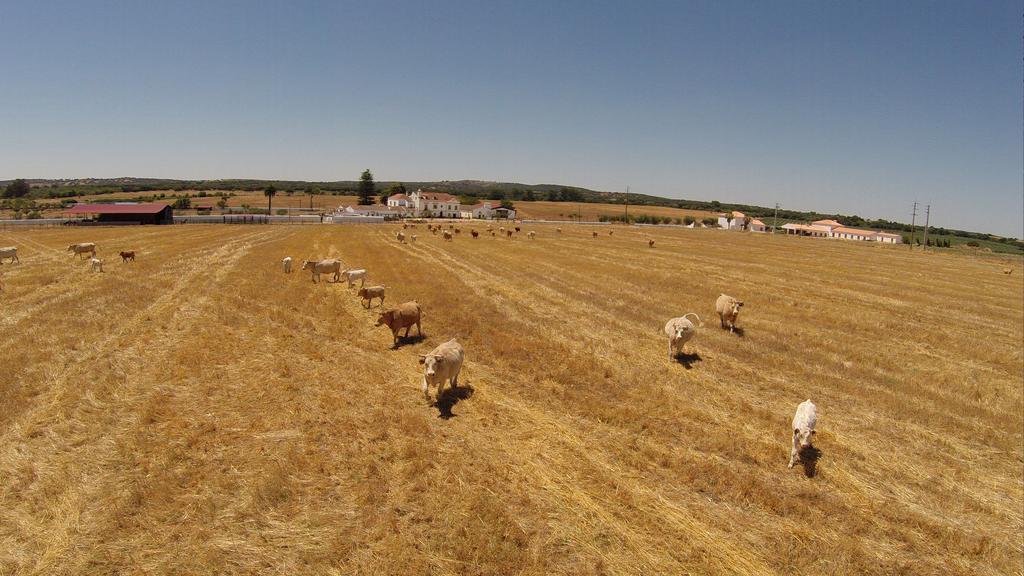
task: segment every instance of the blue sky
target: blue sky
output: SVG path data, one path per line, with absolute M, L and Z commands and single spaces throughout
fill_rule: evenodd
M 1024 237 L 1024 136 L 1021 2 L 436 2 L 60 2 L 0 0 L 0 71 L 0 179 L 76 177 L 259 178 L 318 180 L 356 179 L 363 168 L 371 168 L 379 180 L 475 179 L 566 184 L 686 198 L 771 205 L 908 221 L 912 201 L 932 204 L 933 224 Z

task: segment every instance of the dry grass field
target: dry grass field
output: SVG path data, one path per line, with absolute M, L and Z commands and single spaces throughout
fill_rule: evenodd
M 582 221 L 597 221 L 600 216 L 622 216 L 625 211 L 624 205 L 608 204 L 535 201 L 533 202 L 515 202 L 517 217 L 525 219 L 552 220 L 570 220 L 571 215 L 580 214 Z M 644 215 L 677 218 L 681 219 L 689 215 L 699 221 L 704 218 L 711 217 L 717 218 L 717 213 L 695 210 L 689 210 L 659 206 L 629 206 L 629 212 L 631 216 Z
M 194 226 L 0 231 L 0 246 L 18 245 L 22 264 L 0 266 L 0 575 L 99 574 L 1021 574 L 1024 557 L 1024 391 L 1024 286 L 1020 267 L 1009 277 L 991 260 L 860 244 L 705 230 L 620 228 L 595 240 L 589 227 L 537 227 L 537 240 L 458 237 L 448 244 L 417 227 L 418 243 L 399 245 L 392 226 Z M 313 284 L 297 262 L 330 255 L 369 270 L 371 282 L 388 286 L 387 305 L 416 298 L 424 308 L 424 337 L 391 349 L 391 335 L 342 283 Z M 433 407 L 422 399 L 417 355 L 455 335 L 467 350 L 461 388 Z M 807 397 L 818 405 L 817 460 L 788 470 L 792 412 Z M 690 311 L 705 319 L 687 358 L 670 363 L 662 328 L 666 319 Z M 712 303 L 722 291 L 745 300 L 738 336 L 719 329 Z M 97 241 L 107 271 L 95 274 L 63 250 L 77 241 Z M 296 259 L 296 273 L 283 275 L 278 261 L 287 254 Z M 136 249 L 139 261 L 122 265 L 116 251 Z

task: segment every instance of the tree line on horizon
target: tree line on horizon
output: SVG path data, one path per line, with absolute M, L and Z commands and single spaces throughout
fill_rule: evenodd
M 446 192 L 459 196 L 462 203 L 471 204 L 484 200 L 497 201 L 510 208 L 517 202 L 548 201 L 553 202 L 627 204 L 625 193 L 593 191 L 585 188 L 543 184 L 537 185 L 471 181 L 412 182 L 375 181 L 371 171 L 363 170 L 359 181 L 318 182 L 312 181 L 214 180 L 117 179 L 131 182 L 65 185 L 59 182 L 16 179 L 6 185 L 0 199 L 56 199 L 87 195 L 168 191 L 209 191 L 262 192 L 268 197 L 268 211 L 276 193 L 317 195 L 322 194 L 357 196 L 359 204 L 385 203 L 388 196 L 417 189 Z M 771 224 L 767 219 L 774 219 L 776 211 L 771 207 L 710 201 L 678 199 L 631 193 L 627 196 L 629 206 L 658 206 L 699 211 L 722 212 L 738 211 Z M 856 215 L 832 214 L 784 209 L 778 209 L 778 225 L 790 222 L 809 222 L 822 219 L 835 219 L 850 227 L 870 228 L 898 232 L 911 232 L 911 224 L 882 219 L 867 219 Z M 931 226 L 928 233 L 1015 245 L 1024 253 L 1024 244 L 1021 240 L 985 233 Z

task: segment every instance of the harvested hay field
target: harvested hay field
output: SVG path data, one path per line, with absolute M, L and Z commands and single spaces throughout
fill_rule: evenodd
M 1019 574 L 1024 560 L 1022 464 L 1024 284 L 988 260 L 852 243 L 704 230 L 616 228 L 614 237 L 590 238 L 591 227 L 535 227 L 536 240 L 459 236 L 447 243 L 418 226 L 416 244 L 398 244 L 394 226 L 196 226 L 0 231 L 0 246 L 17 245 L 22 264 L 4 264 L 0 312 L 0 574 Z M 300 260 L 330 256 L 369 270 L 370 283 L 387 285 L 387 305 L 415 298 L 424 307 L 424 337 L 391 350 L 391 335 L 343 283 L 312 283 Z M 422 399 L 417 356 L 456 335 L 468 355 L 458 390 L 433 407 Z M 793 411 L 807 397 L 818 405 L 817 451 L 802 466 L 787 468 Z M 670 363 L 662 327 L 667 319 L 691 311 L 705 319 L 686 358 Z M 722 291 L 744 300 L 739 336 L 719 328 L 712 305 Z M 106 272 L 93 273 L 63 249 L 79 240 L 97 242 Z M 118 250 L 136 250 L 137 262 L 121 264 Z M 281 273 L 280 259 L 294 257 L 296 273 Z

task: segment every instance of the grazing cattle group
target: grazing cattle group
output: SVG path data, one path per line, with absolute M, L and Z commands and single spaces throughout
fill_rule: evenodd
M 384 310 L 385 287 L 381 285 L 366 286 L 367 269 L 344 268 L 339 259 L 302 260 L 301 271 L 310 270 L 312 283 L 319 283 L 321 274 L 332 274 L 334 283 L 339 283 L 343 275 L 350 289 L 359 281 L 358 297 L 367 310 L 373 308 L 375 299 L 380 310 L 375 326 L 386 326 L 392 332 L 393 347 L 398 348 L 402 338 L 408 338 L 411 330 L 415 325 L 417 336 L 422 337 L 423 310 L 415 299 Z M 436 388 L 435 399 L 439 400 L 449 382 L 451 390 L 456 388 L 465 357 L 464 347 L 454 338 L 437 346 L 427 353 L 419 356 L 419 362 L 423 365 L 422 388 L 426 400 L 431 401 L 430 388 Z M 799 404 L 793 417 L 789 467 L 792 468 L 813 445 L 817 422 L 816 406 L 809 399 Z M 669 319 L 662 330 L 667 337 L 670 362 L 687 353 L 687 345 L 691 347 L 698 331 L 704 324 L 696 313 L 688 312 L 684 315 Z M 732 296 L 720 293 L 713 306 L 720 320 L 720 328 L 743 337 L 743 330 L 736 325 L 744 302 Z M 66 250 L 81 259 L 88 257 L 91 272 L 103 273 L 104 260 L 97 257 L 97 245 L 92 242 L 70 244 Z M 445 241 L 452 241 L 454 234 L 460 234 L 461 229 L 450 224 L 446 230 L 440 225 L 428 224 L 427 228 L 434 236 L 440 232 Z M 21 264 L 16 246 L 0 247 L 0 263 Z M 489 224 L 486 229 L 493 236 L 501 234 L 511 239 L 522 227 L 499 227 L 497 231 Z M 134 262 L 137 255 L 136 250 L 117 252 L 124 263 Z M 286 256 L 280 261 L 284 274 L 292 273 L 292 257 Z M 405 243 L 407 223 L 395 234 L 399 243 Z M 477 239 L 481 233 L 471 227 L 468 233 Z M 537 237 L 536 231 L 530 230 L 526 234 L 531 241 Z M 654 248 L 654 238 L 646 238 L 648 248 Z M 1014 273 L 1011 267 L 1001 270 L 1008 275 Z M 598 231 L 592 231 L 592 238 L 598 238 Z M 416 242 L 416 234 L 410 234 L 411 241 Z M 557 227 L 556 232 L 562 235 L 562 227 Z M 5 288 L 0 278 L 0 292 Z M 609 230 L 610 237 L 615 231 Z

